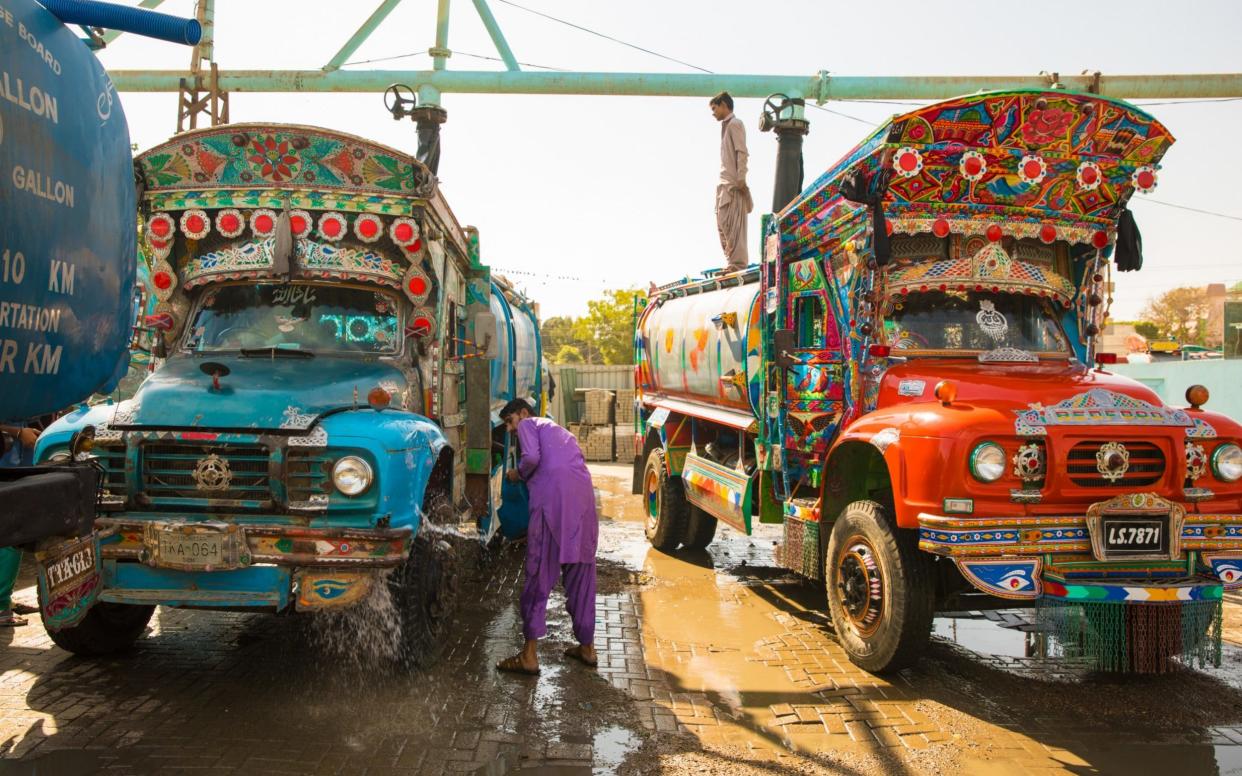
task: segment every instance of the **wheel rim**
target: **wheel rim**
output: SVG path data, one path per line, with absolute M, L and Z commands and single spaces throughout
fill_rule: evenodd
M 660 509 L 659 499 L 660 495 L 660 480 L 659 473 L 653 468 L 648 468 L 645 480 L 645 490 L 646 518 L 648 531 L 654 531 L 658 522 Z
M 884 578 L 874 549 L 867 538 L 855 535 L 843 544 L 843 549 L 838 552 L 835 568 L 835 593 L 849 625 L 861 636 L 869 636 L 880 626 L 884 612 Z

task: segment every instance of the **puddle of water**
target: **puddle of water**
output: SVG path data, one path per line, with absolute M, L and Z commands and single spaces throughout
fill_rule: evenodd
M 944 616 L 936 618 L 933 627 L 934 634 L 978 653 L 1020 658 L 1048 658 L 1048 639 L 1044 634 L 1024 632 L 1004 625 L 979 613 L 971 613 L 960 616 Z
M 639 737 L 625 727 L 611 726 L 597 732 L 593 739 L 593 775 L 602 776 L 615 773 L 631 752 L 635 751 L 641 744 Z

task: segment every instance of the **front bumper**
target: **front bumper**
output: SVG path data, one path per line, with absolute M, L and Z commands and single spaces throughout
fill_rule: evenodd
M 1150 602 L 1199 599 L 1225 589 L 1242 588 L 1242 514 L 1189 514 L 1184 507 L 1151 494 L 1131 494 L 1095 504 L 1082 515 L 1000 518 L 947 516 L 924 513 L 919 515 L 919 545 L 921 550 L 954 560 L 964 577 L 982 592 L 1005 598 L 1034 599 L 1042 596 Z M 1164 550 L 1150 554 L 1113 557 L 1104 549 L 1103 517 L 1137 514 L 1168 516 L 1169 540 Z

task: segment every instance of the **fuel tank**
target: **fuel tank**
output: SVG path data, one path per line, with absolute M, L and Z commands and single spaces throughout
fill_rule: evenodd
M 638 383 L 645 394 L 659 394 L 732 409 L 757 412 L 760 398 L 761 374 L 761 330 L 759 296 L 760 286 L 757 277 L 752 283 L 725 288 L 701 289 L 691 286 L 662 295 L 643 312 L 637 325 L 636 344 L 639 354 Z
M 498 411 L 509 401 L 515 398 L 526 398 L 538 411 L 542 391 L 541 378 L 542 355 L 540 334 L 534 308 L 526 298 L 509 288 L 493 282 L 491 286 L 490 307 L 496 322 L 496 334 L 498 345 L 496 356 L 491 362 L 491 408 L 494 423 L 499 421 Z

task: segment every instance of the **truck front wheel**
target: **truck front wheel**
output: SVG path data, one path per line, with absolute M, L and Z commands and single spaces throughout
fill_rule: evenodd
M 150 605 L 131 605 L 106 602 L 98 602 L 92 606 L 82 621 L 75 626 L 58 630 L 49 630 L 48 634 L 56 645 L 76 655 L 87 657 L 108 655 L 129 647 L 143 634 L 156 608 Z
M 643 477 L 643 490 L 645 513 L 645 534 L 652 546 L 662 551 L 669 552 L 676 550 L 686 536 L 689 506 L 682 483 L 676 478 L 669 475 L 664 449 L 656 448 L 649 454 Z
M 448 639 L 453 614 L 456 608 L 458 587 L 456 550 L 445 535 L 426 524 L 413 540 L 410 554 L 403 565 L 395 570 L 388 580 L 401 627 L 398 662 L 407 668 L 424 668 L 433 664 L 439 657 Z
M 828 544 L 824 566 L 830 615 L 839 641 L 853 663 L 870 672 L 881 673 L 899 670 L 912 664 L 923 651 L 929 639 L 934 611 L 934 596 L 929 559 L 919 551 L 915 534 L 897 529 L 881 504 L 870 501 L 857 501 L 848 505 L 836 519 Z

